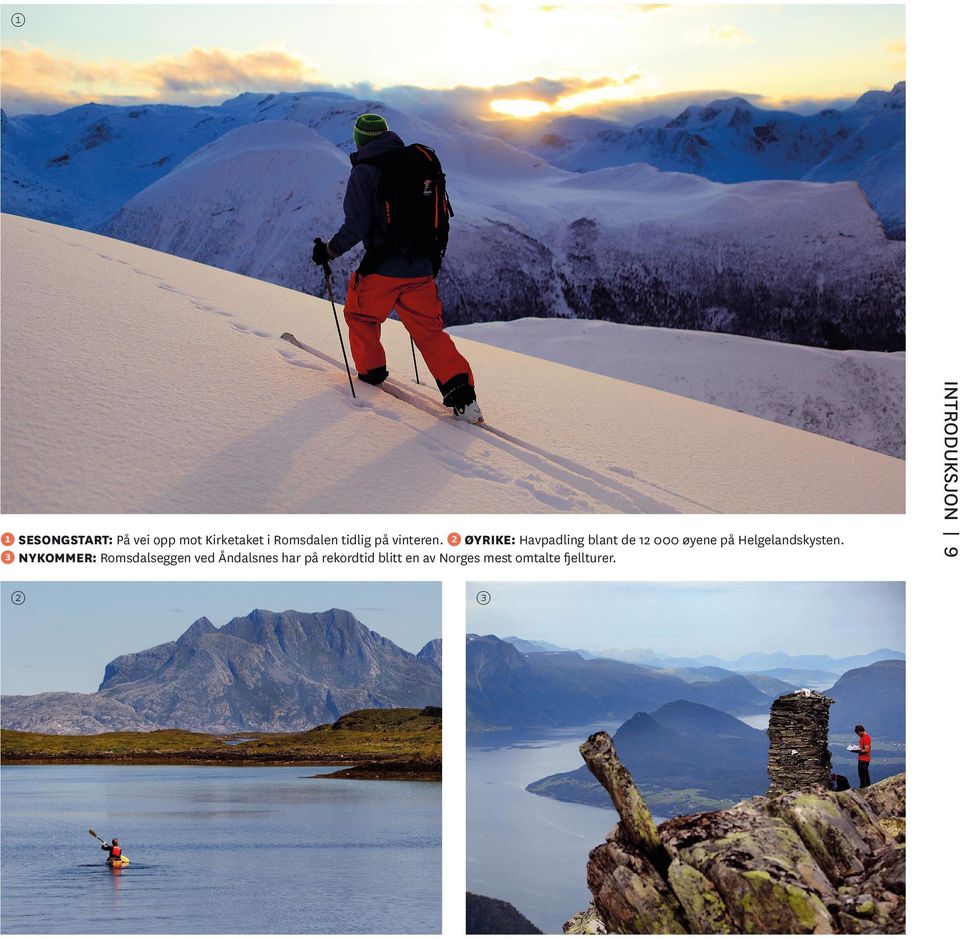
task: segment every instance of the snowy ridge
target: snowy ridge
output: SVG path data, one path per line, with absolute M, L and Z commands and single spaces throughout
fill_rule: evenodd
M 707 402 L 902 458 L 905 451 L 905 359 L 903 354 L 816 349 L 735 336 L 589 321 L 527 318 L 509 322 L 477 324 L 452 328 L 453 334 L 530 355 Z
M 902 512 L 902 461 L 684 398 L 466 340 L 458 340 L 478 375 L 478 393 L 493 432 L 450 422 L 361 384 L 351 400 L 342 367 L 290 346 L 279 337 L 287 329 L 334 361 L 339 347 L 328 301 L 107 238 L 17 217 L 3 216 L 3 510 L 15 512 L 462 512 L 465 502 L 476 512 Z M 413 395 L 432 396 L 434 388 L 412 384 L 407 333 L 390 320 L 383 331 L 394 381 Z
M 703 106 L 690 106 L 675 116 L 649 119 L 632 126 L 602 119 L 571 116 L 525 122 L 497 122 L 489 128 L 511 142 L 564 168 L 580 172 L 639 162 L 649 163 L 661 169 L 695 173 L 714 181 L 729 182 L 768 179 L 820 181 L 853 181 L 860 184 L 891 236 L 902 237 L 905 229 L 905 136 L 906 84 L 901 81 L 889 91 L 869 91 L 847 109 L 826 109 L 811 115 L 759 108 L 740 96 L 719 100 Z
M 305 125 L 288 121 L 271 121 L 242 126 L 191 154 L 176 169 L 144 190 L 106 227 L 109 235 L 276 283 L 300 287 L 309 262 L 308 252 L 318 231 L 333 231 L 340 222 L 338 211 L 350 169 L 348 157 Z

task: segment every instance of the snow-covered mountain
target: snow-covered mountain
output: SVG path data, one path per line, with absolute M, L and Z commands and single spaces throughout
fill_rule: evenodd
M 308 277 L 317 275 L 308 255 L 317 232 L 335 230 L 343 216 L 337 213 L 350 169 L 349 160 L 340 150 L 305 125 L 289 121 L 245 124 L 192 153 L 177 168 L 136 196 L 104 229 L 111 236 L 294 288 L 308 285 Z
M 903 353 L 890 353 L 826 350 L 721 334 L 625 325 L 595 321 L 526 318 L 509 322 L 475 324 L 451 329 L 455 335 L 700 400 L 834 438 L 902 458 L 905 451 L 905 360 Z
M 489 128 L 516 145 L 541 156 L 560 167 L 582 172 L 641 161 L 665 170 L 691 172 L 722 183 L 766 179 L 788 179 L 826 182 L 855 181 L 862 187 L 891 237 L 902 237 L 905 230 L 905 136 L 906 84 L 901 81 L 888 92 L 870 91 L 847 109 L 828 109 L 809 115 L 759 108 L 740 96 L 716 101 L 704 106 L 689 106 L 676 116 L 650 119 L 632 126 L 601 119 L 570 116 L 527 122 L 497 122 Z
M 430 142 L 442 157 L 456 214 L 442 289 L 449 323 L 512 319 L 521 316 L 559 316 L 726 332 L 826 347 L 892 350 L 903 348 L 903 245 L 889 242 L 856 183 L 826 185 L 771 180 L 727 185 L 638 163 L 582 173 L 572 172 L 465 125 L 436 125 L 395 109 L 337 94 L 240 95 L 217 108 L 79 108 L 51 117 L 12 118 L 4 123 L 5 203 L 15 212 L 88 228 L 96 222 L 109 235 L 299 289 L 313 276 L 307 258 L 314 235 L 330 235 L 338 222 L 354 116 L 359 109 L 382 111 L 404 139 Z M 76 217 L 65 217 L 71 204 L 79 206 Z
M 352 130 L 357 113 L 373 110 L 383 114 L 401 136 L 431 141 L 442 154 L 444 165 L 466 175 L 506 172 L 515 177 L 544 166 L 544 160 L 519 151 L 499 139 L 462 128 L 434 124 L 376 102 L 335 93 L 242 94 L 215 107 L 192 107 L 165 105 L 111 106 L 91 103 L 52 115 L 2 116 L 3 211 L 95 231 L 135 195 L 179 166 L 187 157 L 218 138 L 245 125 L 267 121 L 289 121 L 305 125 L 345 153 L 354 149 Z M 247 185 L 260 183 L 259 178 L 250 178 Z M 330 205 L 340 205 L 329 192 Z
M 471 362 L 488 424 L 483 429 L 455 424 L 442 411 L 435 388 L 413 384 L 408 336 L 398 322 L 385 323 L 384 340 L 400 398 L 358 383 L 356 400 L 348 394 L 330 304 L 301 293 L 105 237 L 4 214 L 2 224 L 3 369 L 2 373 L 3 511 L 16 513 L 235 512 L 691 512 L 812 513 L 903 512 L 905 464 L 897 459 L 679 396 L 462 339 L 457 341 Z M 321 353 L 318 358 L 279 338 L 287 329 Z
M 500 146 L 490 152 L 479 175 L 465 161 L 450 173 L 455 227 L 442 277 L 447 320 L 451 324 L 534 315 L 611 319 L 620 322 L 723 331 L 814 345 L 888 349 L 902 347 L 902 244 L 887 241 L 875 216 L 853 183 L 829 185 L 773 181 L 725 185 L 688 174 L 664 173 L 642 163 L 579 174 L 559 170 Z M 264 121 L 234 130 L 198 151 L 165 177 L 134 197 L 102 228 L 105 234 L 298 289 L 315 274 L 307 256 L 315 233 L 335 231 L 348 169 L 343 155 L 311 129 L 290 121 Z M 336 265 L 344 273 L 354 268 L 360 248 Z

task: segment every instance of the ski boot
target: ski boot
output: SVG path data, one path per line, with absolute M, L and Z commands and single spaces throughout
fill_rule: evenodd
M 472 424 L 481 424 L 484 420 L 482 413 L 477 402 L 475 390 L 469 381 L 469 375 L 460 373 L 445 383 L 437 382 L 443 396 L 443 404 L 453 410 L 453 419 Z
M 484 419 L 482 413 L 476 400 L 466 405 L 453 407 L 453 418 L 455 420 L 477 425 L 484 423 Z
M 372 385 L 379 385 L 388 378 L 389 373 L 385 366 L 379 366 L 367 372 L 358 373 L 359 380 Z

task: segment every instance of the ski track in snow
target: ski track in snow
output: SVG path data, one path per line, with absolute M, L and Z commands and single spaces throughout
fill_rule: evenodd
M 483 408 L 491 423 L 481 428 L 455 423 L 431 392 L 401 377 L 410 364 L 407 334 L 397 322 L 387 321 L 383 333 L 392 372 L 390 394 L 360 384 L 352 401 L 340 360 L 312 346 L 339 349 L 328 301 L 107 238 L 4 215 L 4 511 L 128 512 L 464 512 L 588 512 L 901 511 L 902 463 L 802 433 L 638 386 L 458 339 L 474 366 Z M 313 355 L 279 338 L 284 329 L 311 343 Z M 131 360 L 130 348 L 145 352 Z
M 532 468 L 552 477 L 560 486 L 575 484 L 580 492 L 586 490 L 613 510 L 629 512 L 675 512 L 673 508 L 632 490 L 622 483 L 561 456 L 519 439 L 487 423 L 480 427 L 454 422 L 444 406 L 427 397 L 422 391 L 397 386 L 394 378 L 385 392 L 443 421 L 448 421 L 458 430 L 470 433 L 488 433 L 498 437 L 500 449 L 530 464 Z M 342 363 L 301 342 L 300 347 L 309 354 L 328 361 L 342 370 Z M 684 500 L 700 509 L 711 513 L 715 510 L 689 500 Z M 679 493 L 667 492 L 671 496 L 683 500 Z M 663 489 L 645 481 L 639 481 L 656 489 Z M 535 496 L 542 497 L 541 493 L 534 491 Z M 553 505 L 558 509 L 565 506 Z

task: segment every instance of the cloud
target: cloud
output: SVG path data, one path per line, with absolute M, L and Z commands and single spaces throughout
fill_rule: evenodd
M 901 67 L 905 67 L 906 61 L 906 43 L 904 39 L 901 38 L 897 39 L 883 41 L 883 50 L 889 54 L 894 64 Z
M 379 88 L 366 83 L 335 86 L 315 86 L 314 90 L 339 91 L 356 97 L 380 101 L 401 110 L 413 111 L 427 119 L 437 119 L 470 121 L 489 114 L 489 103 L 497 99 L 542 101 L 551 107 L 562 98 L 578 93 L 615 85 L 624 80 L 613 78 L 599 78 L 588 80 L 573 77 L 554 79 L 538 78 L 490 87 L 460 86 L 448 89 L 427 89 L 414 86 L 398 86 Z
M 569 16 L 574 29 L 577 18 L 591 13 L 589 6 L 577 4 L 549 4 L 525 2 L 513 2 L 502 4 L 481 3 L 476 6 L 481 15 L 483 28 L 491 32 L 498 32 L 508 35 L 524 35 L 537 23 L 537 17 L 554 15 Z M 624 16 L 632 16 L 636 14 L 646 14 L 671 8 L 671 4 L 631 4 L 620 7 L 617 12 Z
M 312 71 L 300 60 L 279 50 L 264 50 L 235 55 L 220 49 L 207 50 L 194 48 L 183 56 L 158 60 L 150 65 L 150 72 L 162 85 L 163 89 L 175 92 L 205 90 L 241 90 L 249 88 L 252 84 L 285 90 L 290 87 L 300 86 L 309 78 Z
M 757 107 L 769 109 L 784 110 L 808 115 L 827 109 L 845 109 L 853 105 L 860 95 L 860 93 L 836 96 L 818 97 L 809 96 L 797 97 L 770 97 L 762 95 L 747 96 Z
M 747 34 L 736 25 L 728 24 L 706 26 L 687 35 L 688 42 L 694 45 L 735 49 L 756 42 L 755 38 Z
M 156 102 L 196 105 L 217 105 L 243 91 L 339 92 L 359 99 L 365 104 L 381 103 L 419 115 L 426 120 L 472 122 L 496 117 L 490 103 L 497 100 L 540 102 L 546 117 L 568 112 L 596 116 L 631 124 L 652 117 L 677 114 L 689 105 L 705 105 L 718 99 L 741 95 L 760 107 L 784 108 L 805 113 L 828 107 L 846 107 L 853 99 L 773 99 L 737 88 L 695 89 L 658 96 L 657 78 L 636 66 L 622 75 L 547 78 L 542 76 L 492 87 L 462 86 L 446 89 L 428 89 L 415 86 L 377 87 L 369 83 L 325 84 L 307 62 L 282 50 L 268 49 L 237 53 L 219 49 L 194 48 L 182 55 L 166 57 L 143 63 L 115 60 L 89 62 L 51 54 L 38 48 L 3 48 L 3 106 L 10 114 L 55 112 L 91 101 L 123 107 Z M 890 49 L 902 49 L 902 44 L 890 43 Z
M 650 92 L 653 83 L 648 74 L 638 69 L 623 77 L 603 76 L 591 79 L 568 77 L 557 79 L 536 78 L 532 80 L 497 86 L 489 89 L 454 89 L 455 93 L 471 93 L 474 114 L 482 116 L 492 102 L 526 102 L 530 106 L 525 109 L 527 114 L 550 111 L 565 112 L 592 112 L 626 100 L 635 100 Z M 496 108 L 509 114 L 503 107 Z
M 489 4 L 480 4 L 479 9 L 483 18 L 483 28 L 489 31 L 497 29 L 501 29 L 508 32 L 502 24 L 503 8 L 494 6 Z
M 3 91 L 4 103 L 29 102 L 46 110 L 84 103 L 93 99 L 103 103 L 157 102 L 196 104 L 219 101 L 239 92 L 262 88 L 273 90 L 295 90 L 316 79 L 315 70 L 302 60 L 283 51 L 269 49 L 238 53 L 217 49 L 194 48 L 182 55 L 165 57 L 142 63 L 111 59 L 93 62 L 52 55 L 41 48 L 2 48 Z

